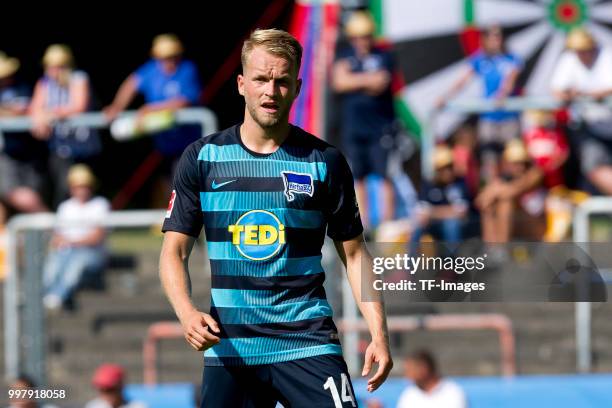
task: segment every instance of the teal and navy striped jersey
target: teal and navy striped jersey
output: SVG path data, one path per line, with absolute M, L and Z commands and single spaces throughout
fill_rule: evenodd
M 341 347 L 323 286 L 325 277 L 321 262 L 321 250 L 326 234 L 334 240 L 345 241 L 357 237 L 363 230 L 356 201 L 352 175 L 346 160 L 336 148 L 297 127 L 292 127 L 290 134 L 277 151 L 270 154 L 251 152 L 242 142 L 238 125 L 194 142 L 185 150 L 176 170 L 171 201 L 163 227 L 163 231 L 175 231 L 197 237 L 204 226 L 211 269 L 211 315 L 219 324 L 221 342 L 204 352 L 206 365 L 253 365 L 268 364 L 325 354 L 341 354 Z

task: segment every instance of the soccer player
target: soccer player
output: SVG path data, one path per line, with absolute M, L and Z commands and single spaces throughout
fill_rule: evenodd
M 382 300 L 364 301 L 371 273 L 365 274 L 363 286 L 360 272 L 362 259 L 371 261 L 362 237 L 363 228 L 356 202 L 352 175 L 345 159 L 338 149 L 288 123 L 289 109 L 300 91 L 301 81 L 298 77 L 302 50 L 296 39 L 282 30 L 255 30 L 244 43 L 242 53 L 243 73 L 237 77 L 238 92 L 245 98 L 246 106 L 243 123 L 201 139 L 188 147 L 179 162 L 169 207 L 163 227 L 165 234 L 160 260 L 160 276 L 165 291 L 183 327 L 186 340 L 195 350 L 204 350 L 205 373 L 203 378 L 202 407 L 274 407 L 277 402 L 293 407 L 356 407 L 356 401 L 332 316 L 323 288 L 324 274 L 321 264 L 321 250 L 326 232 L 334 241 L 339 255 L 347 268 L 348 278 L 361 311 L 368 324 L 372 340 L 367 348 L 362 375 L 368 375 L 376 362 L 378 368 L 368 381 L 368 391 L 375 391 L 385 380 L 392 366 Z M 187 267 L 189 254 L 203 225 L 205 231 L 211 268 L 211 308 L 209 314 L 197 310 L 190 298 L 190 279 Z

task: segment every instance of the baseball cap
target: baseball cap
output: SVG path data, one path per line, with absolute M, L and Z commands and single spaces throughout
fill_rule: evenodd
M 125 374 L 124 369 L 120 366 L 116 364 L 104 364 L 99 366 L 94 375 L 92 379 L 93 386 L 99 389 L 110 389 L 115 388 L 123 383 Z

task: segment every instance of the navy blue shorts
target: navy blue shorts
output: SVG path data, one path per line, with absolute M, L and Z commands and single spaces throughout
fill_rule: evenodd
M 345 137 L 343 143 L 344 152 L 350 165 L 353 175 L 356 180 L 361 180 L 370 175 L 377 175 L 386 179 L 387 175 L 388 149 L 384 145 L 386 139 L 379 137 Z
M 274 408 L 279 401 L 285 408 L 315 407 L 320 408 L 356 407 L 357 403 L 346 364 L 340 355 L 323 355 L 268 365 L 227 367 L 223 366 L 209 366 L 204 369 L 201 408 Z

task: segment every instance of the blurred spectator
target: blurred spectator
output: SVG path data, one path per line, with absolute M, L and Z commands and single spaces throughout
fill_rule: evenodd
M 612 108 L 603 100 L 612 95 L 612 51 L 599 46 L 589 32 L 583 29 L 574 29 L 567 36 L 567 49 L 558 62 L 551 80 L 551 84 L 553 92 L 557 98 L 566 103 L 574 102 L 577 98 L 586 97 L 594 99 L 596 103 L 588 103 L 582 102 L 572 107 L 572 119 L 579 127 L 578 133 L 579 145 L 579 158 L 583 175 L 601 192 L 608 195 L 612 195 Z
M 518 58 L 504 50 L 503 34 L 500 27 L 494 25 L 484 30 L 482 34 L 482 50 L 473 55 L 469 60 L 470 64 L 469 68 L 437 103 L 438 107 L 443 107 L 449 100 L 469 83 L 474 76 L 478 76 L 483 85 L 484 98 L 488 99 L 500 104 L 514 92 L 516 80 L 522 67 L 521 63 Z M 520 127 L 518 113 L 500 109 L 490 112 L 482 113 L 479 118 L 478 127 L 478 143 L 480 147 L 481 176 L 486 183 L 498 176 L 499 158 L 506 142 L 520 136 Z
M 523 138 L 528 152 L 535 165 L 539 167 L 544 174 L 544 184 L 546 188 L 551 188 L 565 184 L 563 166 L 569 156 L 570 150 L 568 142 L 561 128 L 557 125 L 555 116 L 553 112 L 541 110 L 531 110 L 525 112 L 524 116 L 525 130 L 523 134 Z
M 50 175 L 55 183 L 52 204 L 56 205 L 67 197 L 68 187 L 65 180 L 70 166 L 77 162 L 88 161 L 92 159 L 101 152 L 102 146 L 97 132 L 87 127 L 68 125 L 64 120 L 89 110 L 91 103 L 91 93 L 88 75 L 80 70 L 76 70 L 72 51 L 68 46 L 61 44 L 53 44 L 47 48 L 43 58 L 44 76 L 36 84 L 30 110 L 33 122 L 32 134 L 39 139 L 48 141 L 50 153 Z
M 105 198 L 93 195 L 95 184 L 95 177 L 87 166 L 80 164 L 70 168 L 68 178 L 71 198 L 60 204 L 57 214 L 57 226 L 51 241 L 51 251 L 46 261 L 43 274 L 45 291 L 43 302 L 46 308 L 53 310 L 57 309 L 66 304 L 81 281 L 84 274 L 100 274 L 104 267 L 106 259 L 106 251 L 105 246 L 106 230 L 100 225 L 109 213 L 110 205 Z
M 366 187 L 364 180 L 368 175 L 376 175 L 383 178 L 382 191 L 380 202 L 382 206 L 381 221 L 387 221 L 394 216 L 394 191 L 387 174 L 387 160 L 389 147 L 393 142 L 393 132 L 394 112 L 392 95 L 390 85 L 394 69 L 394 65 L 391 53 L 375 46 L 373 37 L 375 26 L 371 16 L 365 12 L 357 11 L 352 14 L 346 23 L 345 30 L 351 46 L 339 52 L 333 69 L 332 82 L 333 89 L 342 95 L 341 123 L 343 146 L 356 180 L 356 194 L 367 224 L 370 218 Z
M 462 125 L 455 133 L 452 138 L 453 162 L 456 176 L 464 179 L 471 195 L 475 195 L 479 188 L 478 165 L 476 155 L 477 139 L 473 127 L 469 125 Z
M 124 370 L 121 366 L 114 364 L 102 364 L 96 371 L 92 379 L 92 383 L 98 393 L 98 397 L 88 402 L 84 408 L 147 408 L 144 403 L 132 401 L 127 401 L 123 393 L 125 374 Z
M 172 111 L 198 104 L 201 88 L 196 66 L 192 61 L 183 59 L 183 46 L 178 37 L 172 34 L 161 34 L 154 38 L 151 50 L 152 59 L 147 62 L 130 75 L 121 85 L 113 101 L 104 111 L 110 121 L 115 119 L 119 113 L 126 109 L 139 93 L 144 96 L 145 103 L 138 111 L 137 121 L 143 121 L 147 114 L 155 112 Z M 183 150 L 192 142 L 201 136 L 201 131 L 198 127 L 188 126 L 182 126 L 157 133 L 154 137 L 154 145 L 156 149 L 165 159 L 162 165 L 162 178 L 157 189 L 160 195 L 161 201 L 165 203 L 169 194 L 170 182 L 174 167 Z
M 490 183 L 480 192 L 475 201 L 477 206 L 481 211 L 482 235 L 484 241 L 488 243 L 507 243 L 514 235 L 531 240 L 540 240 L 544 232 L 544 204 L 546 193 L 541 186 L 543 175 L 541 170 L 532 164 L 523 142 L 519 138 L 507 143 L 503 153 L 502 172 L 501 178 Z
M 12 210 L 19 212 L 35 212 L 47 210 L 40 194 L 43 184 L 44 145 L 36 141 L 28 134 L 21 132 L 0 132 L 0 224 L 5 223 L 8 212 L 3 203 Z M 31 89 L 17 80 L 16 74 L 20 66 L 19 61 L 0 52 L 0 117 L 18 116 L 26 114 L 30 99 Z
M 384 406 L 380 400 L 376 398 L 370 398 L 366 400 L 365 404 L 365 408 L 384 408 Z
M 11 402 L 8 408 L 56 408 L 56 405 L 46 404 L 39 404 L 36 399 L 32 398 L 18 398 L 14 399 L 11 399 Z M 23 391 L 37 388 L 34 381 L 27 376 L 21 375 L 10 385 L 9 389 Z
M 421 350 L 413 353 L 405 360 L 404 367 L 405 376 L 414 383 L 401 394 L 397 404 L 397 408 L 463 408 L 467 407 L 467 400 L 463 390 L 453 381 L 442 378 L 438 371 L 436 363 L 431 353 L 425 350 Z
M 447 145 L 440 145 L 435 148 L 433 155 L 433 163 L 435 170 L 433 182 L 424 181 L 421 190 L 420 204 L 417 214 L 417 227 L 413 236 L 413 243 L 417 245 L 424 232 L 432 234 L 436 239 L 451 243 L 459 243 L 462 238 L 462 230 L 466 219 L 469 206 L 469 197 L 466 185 L 463 180 L 456 177 L 453 168 L 453 153 Z

